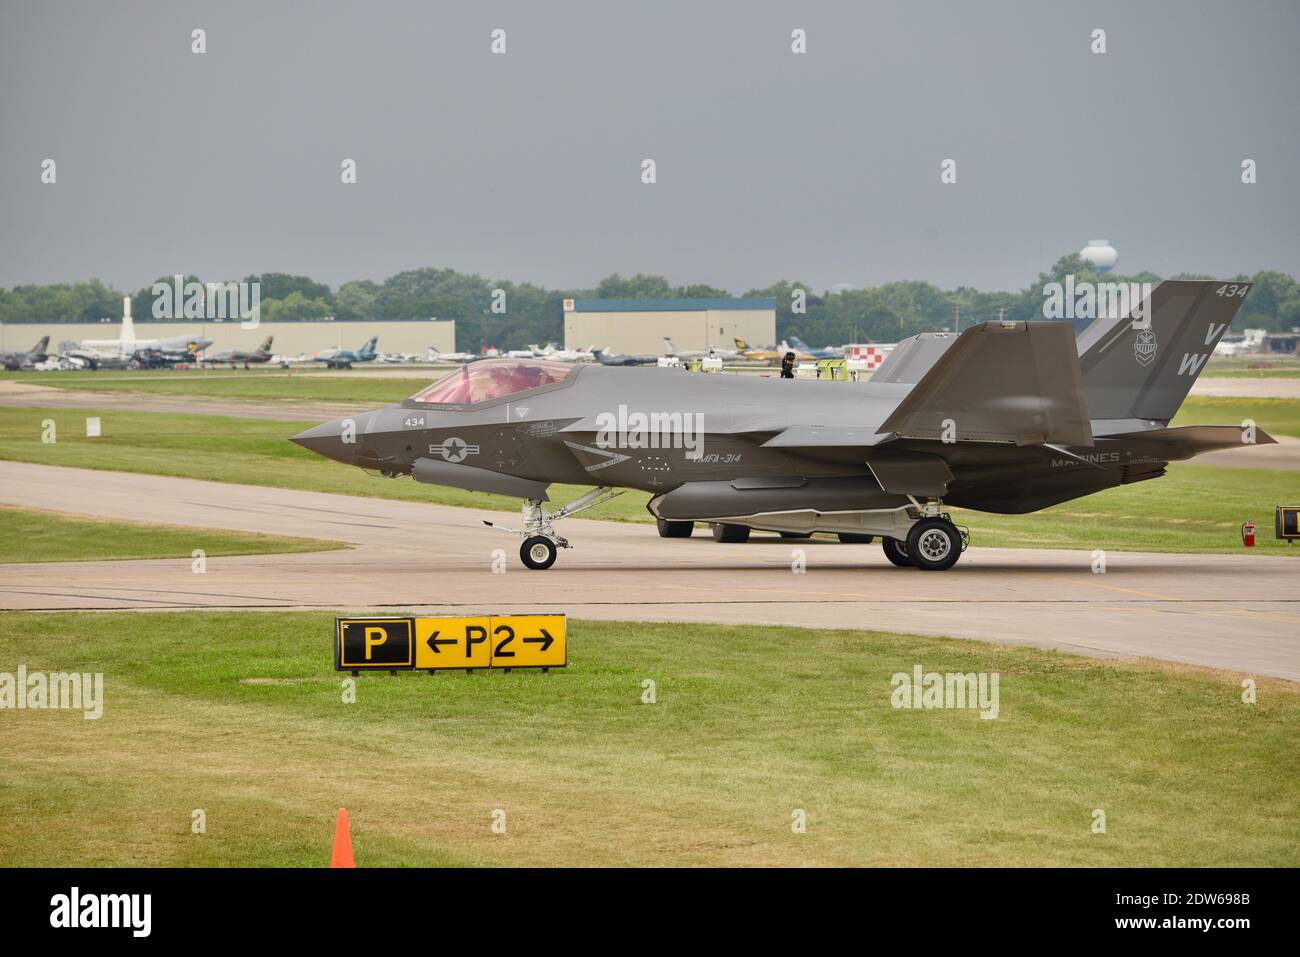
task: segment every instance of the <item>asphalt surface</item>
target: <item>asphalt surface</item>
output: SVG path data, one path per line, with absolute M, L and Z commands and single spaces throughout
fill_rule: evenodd
M 548 572 L 526 571 L 518 561 L 519 536 L 483 527 L 482 518 L 516 525 L 518 516 L 415 503 L 0 461 L 0 503 L 127 519 L 315 537 L 352 543 L 352 550 L 307 554 L 209 558 L 205 575 L 192 573 L 190 559 L 0 565 L 0 609 L 338 609 L 349 613 L 413 611 L 440 613 L 549 611 L 589 618 L 859 628 L 962 637 L 1105 656 L 1145 656 L 1300 681 L 1300 562 L 1282 556 L 1109 553 L 1105 574 L 1091 573 L 1091 552 L 971 548 L 953 571 L 931 574 L 889 566 L 879 547 L 757 536 L 746 545 L 720 545 L 699 529 L 691 540 L 660 540 L 650 525 L 570 520 L 557 527 L 574 544 Z M 806 572 L 791 571 L 796 548 L 806 555 Z M 505 574 L 493 573 L 494 556 L 504 559 Z M 687 628 L 672 640 L 692 640 Z

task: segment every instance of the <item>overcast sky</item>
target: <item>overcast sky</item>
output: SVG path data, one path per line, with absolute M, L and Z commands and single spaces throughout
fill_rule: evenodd
M 129 3 L 0 1 L 0 286 L 97 278 L 128 290 L 177 271 L 225 281 L 264 271 L 303 273 L 332 284 L 430 265 L 558 287 L 585 288 L 611 272 L 660 272 L 676 283 L 709 282 L 737 293 L 787 277 L 822 288 L 912 278 L 991 289 L 1023 287 L 1061 254 L 1106 237 L 1120 250 L 1119 270 L 1227 274 L 1277 268 L 1300 276 L 1300 2 L 1272 2 L 770 2 L 260 2 Z M 957 184 L 940 184 L 940 163 L 957 160 Z M 1258 183 L 1241 184 L 1242 159 L 1257 161 Z M 343 159 L 356 159 L 357 184 L 339 182 Z M 1106 54 L 1089 52 L 1092 29 L 1106 30 Z M 506 30 L 506 55 L 491 54 L 492 29 Z M 57 184 L 41 184 L 43 159 L 57 161 Z M 191 53 L 192 29 L 206 29 L 207 53 Z M 807 31 L 807 54 L 791 53 L 793 29 Z M 657 183 L 641 183 L 642 159 L 656 160 Z

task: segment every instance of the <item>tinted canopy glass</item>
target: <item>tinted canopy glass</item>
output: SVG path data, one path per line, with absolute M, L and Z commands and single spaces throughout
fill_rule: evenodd
M 573 367 L 564 363 L 535 359 L 490 359 L 473 362 L 448 374 L 412 397 L 415 402 L 455 404 L 473 404 L 497 399 L 561 381 L 572 372 Z

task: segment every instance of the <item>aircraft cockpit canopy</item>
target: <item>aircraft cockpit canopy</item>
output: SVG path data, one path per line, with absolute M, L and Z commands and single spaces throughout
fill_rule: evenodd
M 573 371 L 573 366 L 563 363 L 537 359 L 516 359 L 502 358 L 475 361 L 448 374 L 411 397 L 414 402 L 466 405 L 504 398 L 511 395 L 562 381 Z

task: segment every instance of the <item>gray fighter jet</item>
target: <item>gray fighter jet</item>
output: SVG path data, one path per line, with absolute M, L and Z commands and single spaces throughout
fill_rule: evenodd
M 0 352 L 0 363 L 6 371 L 17 371 L 31 368 L 37 363 L 45 361 L 48 355 L 47 350 L 50 337 L 48 335 L 41 338 L 32 349 L 25 351 Z
M 391 476 L 523 499 L 521 559 L 528 568 L 548 569 L 567 542 L 554 531 L 555 522 L 631 488 L 653 492 L 648 506 L 663 537 L 688 537 L 698 521 L 711 523 L 717 541 L 744 542 L 755 528 L 796 537 L 831 531 L 847 541 L 881 541 L 893 564 L 937 571 L 954 566 L 968 538 L 944 510 L 947 505 L 1005 514 L 1029 512 L 1116 486 L 1160 477 L 1168 464 L 1206 451 L 1275 441 L 1252 426 L 1168 426 L 1250 289 L 1247 283 L 1170 280 L 1127 316 L 1098 319 L 1076 339 L 1068 322 L 985 322 L 955 334 L 925 334 L 902 342 L 869 383 L 832 383 L 734 375 L 696 375 L 677 370 L 574 366 L 534 359 L 484 360 L 456 370 L 400 404 L 327 423 L 294 436 L 293 441 L 326 457 Z M 595 485 L 594 490 L 553 511 L 545 506 L 551 483 Z

